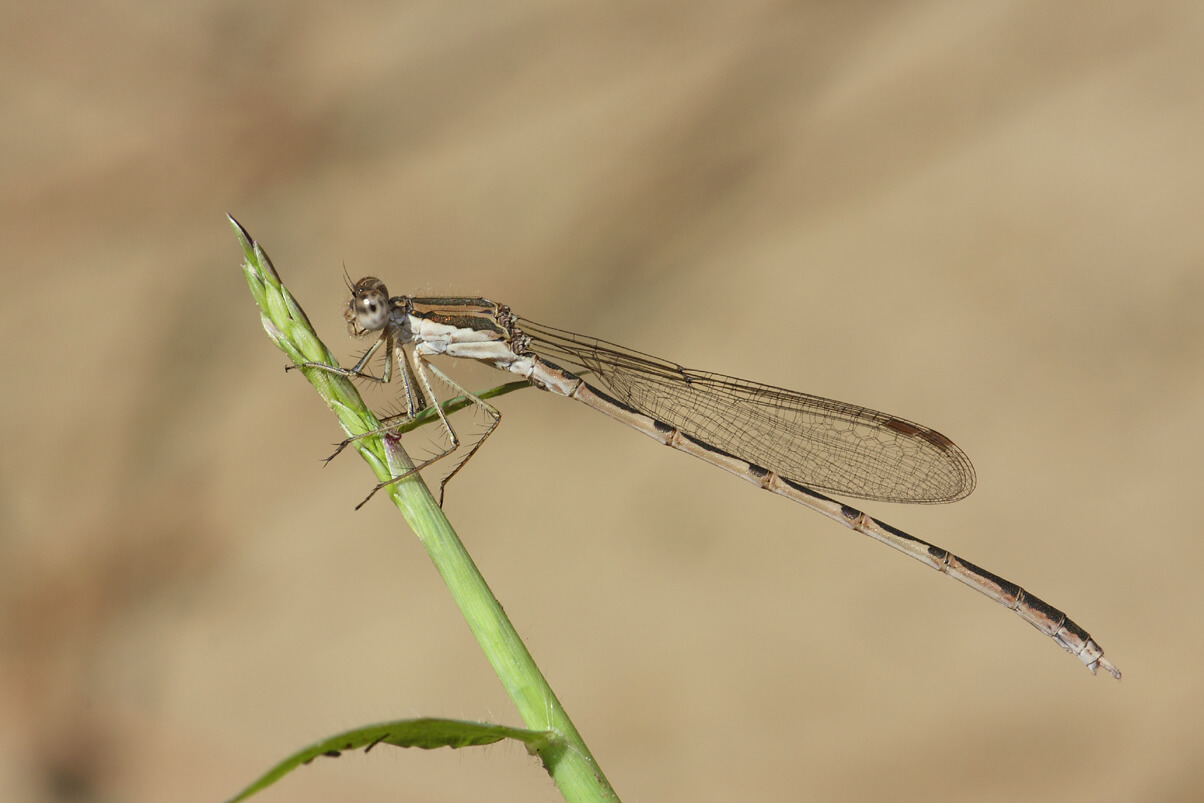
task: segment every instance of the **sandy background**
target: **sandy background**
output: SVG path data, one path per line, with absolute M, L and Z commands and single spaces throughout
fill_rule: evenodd
M 1204 10 L 1198 3 L 744 4 L 288 4 L 9 4 L 0 17 L 0 266 L 5 389 L 0 422 L 0 799 L 213 802 L 231 794 L 295 747 L 356 724 L 423 714 L 519 722 L 417 542 L 384 501 L 352 513 L 372 478 L 355 457 L 320 466 L 339 432 L 333 418 L 263 335 L 238 267 L 242 255 L 222 215 L 233 212 L 263 244 L 330 344 L 349 362 L 357 349 L 342 333 L 343 272 L 381 275 L 395 293 L 490 295 L 534 319 L 619 341 L 678 361 L 872 406 L 940 428 L 975 460 L 980 488 L 956 506 L 866 505 L 868 511 L 1025 585 L 1088 627 L 1127 676 L 1097 678 L 1012 614 L 905 558 L 556 397 L 529 391 L 502 399 L 503 429 L 449 490 L 448 513 L 624 800 L 1188 801 L 1204 797 L 1204 626 L 1199 595 L 1204 521 Z M 259 800 L 554 801 L 558 792 L 518 746 L 466 752 L 380 750 L 313 764 Z

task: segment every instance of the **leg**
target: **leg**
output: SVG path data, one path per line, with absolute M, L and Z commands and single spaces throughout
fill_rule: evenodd
M 286 371 L 296 368 L 312 368 L 339 375 L 355 378 L 363 378 L 383 384 L 390 381 L 393 358 L 394 345 L 391 336 L 386 332 L 369 348 L 353 367 L 349 369 L 318 363 L 305 363 L 295 366 L 286 366 Z M 379 378 L 367 373 L 363 370 L 371 358 L 382 345 L 387 345 L 383 372 L 383 376 Z
M 415 471 L 418 471 L 449 455 L 459 447 L 460 440 L 435 395 L 427 371 L 434 374 L 465 398 L 482 408 L 491 419 L 491 423 L 485 433 L 473 446 L 468 453 L 441 482 L 439 492 L 439 505 L 443 505 L 445 488 L 450 479 L 467 463 L 497 426 L 500 421 L 501 414 L 495 407 L 460 385 L 415 351 L 410 356 L 418 383 L 429 398 L 433 400 L 431 406 L 440 419 L 451 441 L 450 448 L 420 464 L 410 471 L 391 480 L 378 484 L 357 508 L 363 505 L 380 489 L 403 479 Z
M 432 364 L 427 363 L 427 367 L 442 380 L 466 398 L 481 408 L 491 418 L 491 422 L 484 433 L 451 472 L 441 480 L 439 502 L 442 507 L 445 487 L 448 483 L 467 463 L 476 453 L 500 423 L 501 414 L 499 410 L 477 395 L 470 392 L 458 384 Z M 439 411 L 442 416 L 442 408 Z
M 351 369 L 316 363 L 307 363 L 297 367 L 308 367 L 351 378 L 362 378 L 383 384 L 391 382 L 393 363 L 398 363 L 406 406 L 406 412 L 383 419 L 384 426 L 378 429 L 350 437 L 341 442 L 336 449 L 324 462 L 328 463 L 354 441 L 372 435 L 387 433 L 397 426 L 395 422 L 406 423 L 427 406 L 426 398 L 420 389 L 404 351 L 391 336 L 385 333 L 365 353 Z M 367 373 L 363 369 L 382 344 L 386 345 L 385 364 L 380 378 Z

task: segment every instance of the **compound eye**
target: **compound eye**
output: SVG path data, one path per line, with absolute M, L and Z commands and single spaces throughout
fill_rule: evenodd
M 389 319 L 390 307 L 388 297 L 382 290 L 374 288 L 358 293 L 353 300 L 352 305 L 355 315 L 356 322 L 361 329 L 367 331 L 377 331 L 385 327 Z

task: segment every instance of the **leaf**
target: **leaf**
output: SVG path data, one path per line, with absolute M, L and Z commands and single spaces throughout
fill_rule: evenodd
M 459 748 L 488 745 L 506 739 L 514 739 L 525 744 L 529 752 L 536 753 L 558 739 L 551 731 L 535 731 L 485 723 L 433 718 L 421 718 L 375 724 L 341 733 L 302 749 L 282 761 L 228 802 L 233 803 L 244 800 L 274 783 L 289 772 L 322 756 L 337 757 L 344 751 L 362 749 L 366 752 L 381 744 L 428 749 L 443 747 Z

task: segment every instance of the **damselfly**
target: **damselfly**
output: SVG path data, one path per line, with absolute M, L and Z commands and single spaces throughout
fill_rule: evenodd
M 577 400 L 671 447 L 700 458 L 758 486 L 795 501 L 957 579 L 1012 610 L 1077 657 L 1094 674 L 1100 666 L 1119 679 L 1121 675 L 1091 636 L 1060 611 L 1014 584 L 955 555 L 826 496 L 821 491 L 876 501 L 931 503 L 955 501 L 968 495 L 976 484 L 973 468 L 965 453 L 943 434 L 905 419 L 850 404 L 714 373 L 697 371 L 613 343 L 546 326 L 514 315 L 508 307 L 483 298 L 389 296 L 384 283 L 370 276 L 355 283 L 346 317 L 353 336 L 380 333 L 377 340 L 350 370 L 315 364 L 309 366 L 384 383 L 399 375 L 405 411 L 396 419 L 406 421 L 433 409 L 449 437 L 450 447 L 420 464 L 415 472 L 457 450 L 461 441 L 436 396 L 430 377 L 436 376 L 487 414 L 488 428 L 442 482 L 441 489 L 461 469 L 498 425 L 501 413 L 485 399 L 465 389 L 429 361 L 439 355 L 475 360 L 518 375 L 539 388 Z M 367 374 L 364 369 L 382 348 L 385 364 L 380 378 Z

